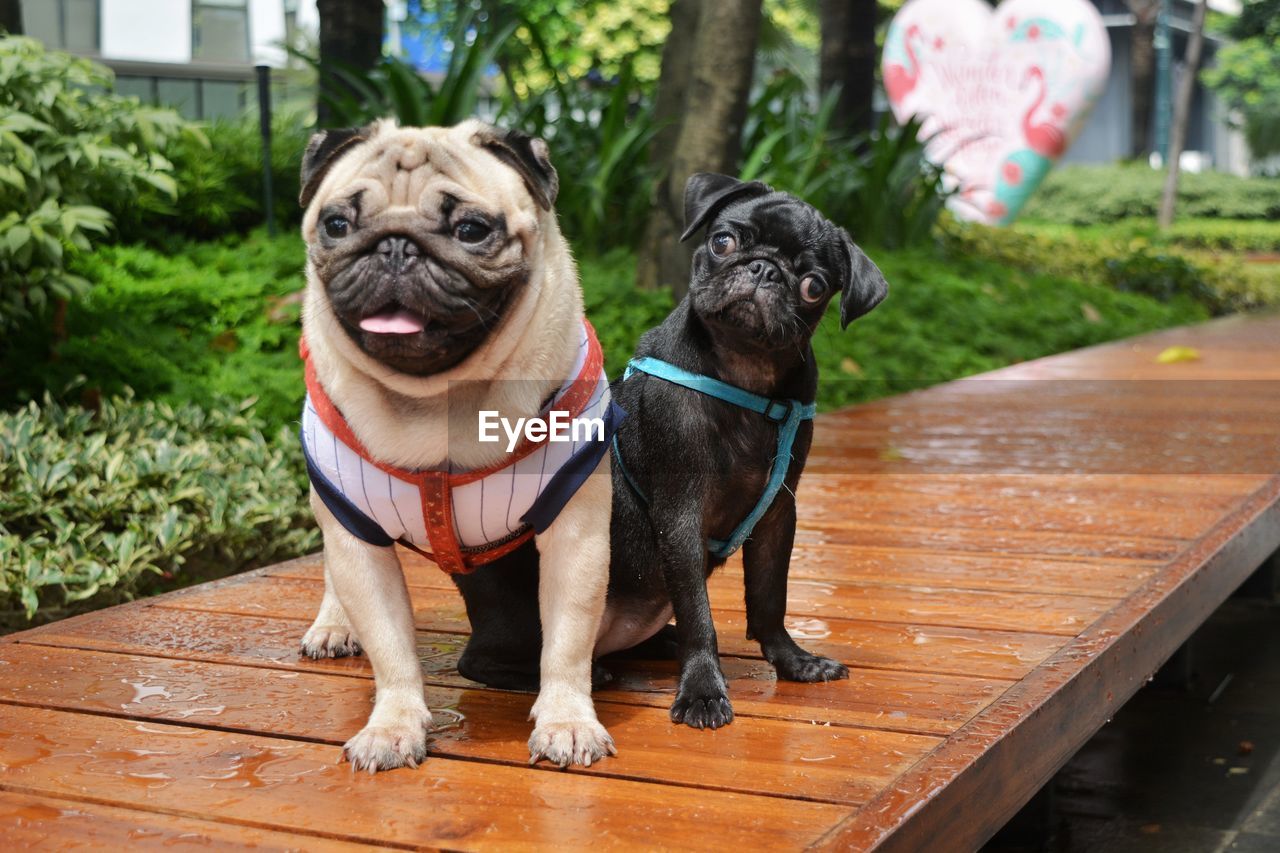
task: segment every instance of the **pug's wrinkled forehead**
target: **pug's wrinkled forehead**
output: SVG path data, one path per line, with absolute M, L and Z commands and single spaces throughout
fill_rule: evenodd
M 361 228 L 373 227 L 378 231 L 437 231 L 447 228 L 450 217 L 459 210 L 472 209 L 502 220 L 506 232 L 528 244 L 537 231 L 539 212 L 550 210 L 559 186 L 544 142 L 514 131 L 503 130 L 473 119 L 452 127 L 402 128 L 385 119 L 363 128 L 317 132 L 304 155 L 300 203 L 308 209 L 303 222 L 303 238 L 313 243 L 327 210 L 339 209 L 357 216 Z

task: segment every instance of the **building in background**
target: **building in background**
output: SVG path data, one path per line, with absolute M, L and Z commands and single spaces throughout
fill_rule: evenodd
M 1081 133 L 1063 158 L 1063 163 L 1109 163 L 1128 158 L 1133 150 L 1132 122 L 1131 47 L 1135 18 L 1124 0 L 1091 0 L 1102 15 L 1110 37 L 1112 64 L 1107 87 Z M 1210 89 L 1196 81 L 1185 146 L 1184 165 L 1196 170 L 1209 169 L 1247 174 L 1250 164 L 1250 155 L 1242 134 L 1229 127 L 1225 108 Z M 1194 0 L 1171 0 L 1169 20 L 1172 40 L 1173 71 L 1169 91 L 1174 94 L 1185 67 L 1183 63 Z M 1240 0 L 1209 0 L 1209 10 L 1227 14 L 1240 14 Z M 1207 31 L 1204 45 L 1203 66 L 1210 66 L 1222 41 Z M 1152 128 L 1156 127 L 1157 104 L 1153 102 Z
M 202 119 L 237 116 L 254 104 L 254 66 L 261 64 L 279 68 L 287 65 L 286 45 L 299 33 L 313 33 L 319 28 L 314 0 L 22 0 L 24 30 L 50 47 L 89 57 L 111 68 L 117 75 L 117 90 L 147 102 L 177 107 L 186 117 Z

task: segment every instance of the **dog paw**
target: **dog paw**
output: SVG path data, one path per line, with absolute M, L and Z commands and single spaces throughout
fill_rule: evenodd
M 784 657 L 775 660 L 775 667 L 779 677 L 785 680 L 808 683 L 833 681 L 850 677 L 848 669 L 842 664 L 832 659 L 805 652 Z
M 670 710 L 670 716 L 673 722 L 682 723 L 698 729 L 708 728 L 715 729 L 731 723 L 735 715 L 730 702 L 723 690 L 704 693 L 700 691 L 687 691 L 682 689 L 678 694 Z
M 313 625 L 305 634 L 301 643 L 301 653 L 310 659 L 339 658 L 360 655 L 362 651 L 351 627 L 338 625 Z
M 605 728 L 594 718 L 574 721 L 538 723 L 529 739 L 530 765 L 544 759 L 563 768 L 571 764 L 587 766 L 607 756 L 617 755 L 614 741 Z
M 414 713 L 407 712 L 401 715 L 404 719 L 391 724 L 369 724 L 343 746 L 343 756 L 357 770 L 366 770 L 371 773 L 405 766 L 416 767 L 427 757 L 427 733 L 431 725 L 431 713 L 424 708 L 420 712 Z

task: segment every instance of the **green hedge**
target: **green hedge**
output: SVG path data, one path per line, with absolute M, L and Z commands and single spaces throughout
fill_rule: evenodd
M 37 397 L 46 389 L 58 389 L 85 375 L 92 387 L 112 394 L 131 387 L 141 398 L 204 404 L 216 398 L 256 398 L 256 411 L 273 427 L 297 418 L 303 388 L 297 350 L 304 250 L 296 234 L 270 239 L 260 232 L 240 240 L 180 244 L 173 256 L 142 246 L 109 246 L 76 262 L 75 270 L 95 285 L 81 301 L 69 306 L 65 320 L 68 339 L 51 344 L 45 331 L 33 325 L 0 342 L 0 359 L 13 368 L 0 375 L 0 401 Z
M 206 409 L 195 405 L 174 406 L 124 397 L 103 400 L 96 412 L 49 399 L 0 416 L 0 609 L 0 626 L 13 627 L 41 610 L 46 618 L 65 614 L 69 609 L 113 602 L 147 588 L 144 578 L 152 575 L 151 585 L 197 581 L 314 550 L 320 541 L 308 508 L 300 454 L 285 444 L 286 437 L 265 438 L 262 420 L 238 407 Z
M 1130 218 L 1096 225 L 1082 226 L 1051 222 L 1019 222 L 1014 226 L 1016 230 L 1058 239 L 1100 241 L 1144 241 L 1150 245 L 1223 252 L 1268 254 L 1280 253 L 1280 220 L 1239 220 L 1183 217 L 1176 220 L 1168 230 L 1160 230 L 1152 218 Z
M 1032 196 L 1021 215 L 1023 220 L 1082 225 L 1105 223 L 1133 217 L 1155 218 L 1163 189 L 1164 173 L 1139 163 L 1113 166 L 1069 166 L 1054 170 Z M 1280 220 L 1280 178 L 1242 178 L 1225 173 L 1207 172 L 1201 174 L 1183 173 L 1180 180 L 1177 212 L 1180 217 L 1208 217 L 1238 220 Z
M 199 148 L 205 140 L 174 111 L 141 106 L 136 99 L 111 94 L 112 74 L 107 68 L 62 52 L 47 51 L 34 39 L 0 35 L 0 334 L 43 313 L 50 303 L 80 296 L 90 283 L 67 270 L 70 259 L 90 251 L 114 225 L 108 209 L 127 209 L 151 198 L 173 197 L 176 187 L 164 149 L 179 143 Z
M 1248 310 L 1280 302 L 1280 283 L 1270 267 L 1244 265 L 1238 257 L 1182 249 L 1175 246 L 1155 244 L 1141 238 L 1126 239 L 1122 230 L 1113 235 L 1107 228 L 1087 229 L 1079 234 L 1059 225 L 1045 231 L 1042 226 L 1020 225 L 1013 228 L 994 228 L 971 223 L 946 222 L 940 231 L 944 251 L 952 258 L 981 258 L 1024 272 L 1053 275 L 1108 286 L 1165 301 L 1175 297 L 1186 297 L 1203 304 L 1213 315 Z
M 262 199 L 262 147 L 257 115 L 233 120 L 219 120 L 202 127 L 203 138 L 185 135 L 165 145 L 164 154 L 173 165 L 174 194 L 148 193 L 135 204 L 108 205 L 116 221 L 116 242 L 145 242 L 162 246 L 173 243 L 175 237 L 214 239 L 232 234 L 240 234 L 264 224 L 265 214 Z M 300 222 L 302 213 L 298 203 L 301 158 L 311 132 L 299 112 L 286 110 L 274 114 L 271 151 L 274 205 L 277 222 L 286 231 Z

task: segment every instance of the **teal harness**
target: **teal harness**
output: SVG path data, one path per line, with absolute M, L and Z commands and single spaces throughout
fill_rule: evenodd
M 727 540 L 708 539 L 708 550 L 714 558 L 723 559 L 737 551 L 750 535 L 754 527 L 769 508 L 783 484 L 792 458 L 791 450 L 801 421 L 814 419 L 817 404 L 803 404 L 796 400 L 775 400 L 755 394 L 713 378 L 689 372 L 668 362 L 648 356 L 630 360 L 623 377 L 624 381 L 638 371 L 758 413 L 778 426 L 777 449 L 770 475 L 761 498 L 747 516 L 732 532 Z M 624 465 L 615 432 L 612 443 L 615 459 L 624 478 L 640 499 L 647 504 L 648 500 Z

